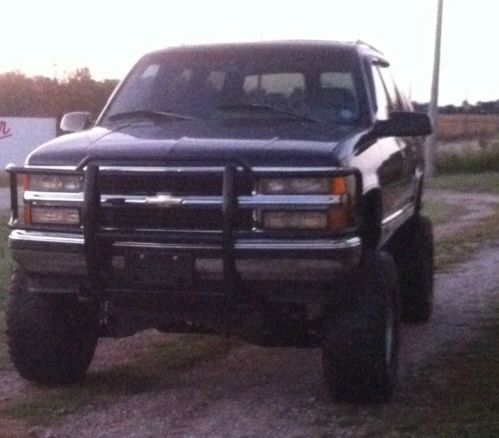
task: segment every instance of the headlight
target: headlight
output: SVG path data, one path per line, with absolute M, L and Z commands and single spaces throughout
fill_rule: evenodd
M 30 174 L 24 176 L 24 223 L 28 225 L 45 225 L 80 226 L 80 205 L 78 198 L 83 188 L 83 177 L 79 175 L 43 174 Z
M 330 190 L 331 178 L 266 178 L 259 180 L 257 192 L 261 194 L 289 195 L 294 194 L 327 194 L 331 193 Z
M 304 229 L 327 230 L 340 233 L 355 227 L 357 218 L 356 209 L 356 179 L 353 175 L 335 177 L 291 178 L 263 178 L 258 181 L 256 187 L 256 194 L 280 197 L 278 199 L 284 197 L 290 200 L 305 196 L 311 201 L 315 195 L 318 206 L 318 209 L 311 209 L 309 204 L 305 210 L 298 204 L 292 208 L 285 208 L 281 210 L 261 208 L 255 212 L 255 219 L 259 228 L 272 230 L 279 229 Z
M 39 206 L 32 206 L 30 209 L 30 219 L 32 224 L 42 224 L 65 225 L 80 225 L 80 212 L 78 208 L 55 207 Z
M 25 190 L 45 192 L 82 192 L 83 180 L 82 176 L 68 175 L 55 175 L 33 174 L 25 177 Z
M 263 213 L 263 225 L 265 229 L 325 229 L 328 224 L 328 215 L 324 212 L 311 212 L 281 211 L 268 211 Z

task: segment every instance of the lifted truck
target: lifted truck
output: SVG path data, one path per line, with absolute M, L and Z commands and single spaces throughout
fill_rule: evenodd
M 400 319 L 421 323 L 430 317 L 433 291 L 432 223 L 420 215 L 423 180 L 422 137 L 432 132 L 426 115 L 414 113 L 410 104 L 394 83 L 382 53 L 362 43 L 304 42 L 273 42 L 173 48 L 145 55 L 119 85 L 95 123 L 86 112 L 66 113 L 60 127 L 69 133 L 37 148 L 22 167 L 10 166 L 12 202 L 10 245 L 16 266 L 10 290 L 7 314 L 8 345 L 13 362 L 21 377 L 40 384 L 64 384 L 83 379 L 93 356 L 99 336 L 124 337 L 154 327 L 162 331 L 235 334 L 260 345 L 322 347 L 325 382 L 335 400 L 384 401 L 391 396 L 396 382 Z M 23 194 L 18 196 L 18 181 L 23 181 Z

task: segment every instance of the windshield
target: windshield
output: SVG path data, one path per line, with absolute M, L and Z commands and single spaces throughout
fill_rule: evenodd
M 111 124 L 128 117 L 149 113 L 167 113 L 176 117 L 162 118 L 171 122 L 192 119 L 285 119 L 299 121 L 314 121 L 353 124 L 359 123 L 363 109 L 359 103 L 359 79 L 358 68 L 350 53 L 333 47 L 302 47 L 229 46 L 225 47 L 214 47 L 175 49 L 146 56 L 134 68 L 106 110 L 101 120 L 103 124 Z

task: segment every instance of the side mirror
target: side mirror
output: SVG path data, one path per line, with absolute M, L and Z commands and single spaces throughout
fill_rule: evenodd
M 65 114 L 62 118 L 60 124 L 60 129 L 65 132 L 76 132 L 81 131 L 89 127 L 90 122 L 91 114 L 90 112 L 71 112 Z
M 429 117 L 426 114 L 410 112 L 393 112 L 388 120 L 377 121 L 373 129 L 372 134 L 377 137 L 394 137 L 425 136 L 430 135 L 433 131 Z

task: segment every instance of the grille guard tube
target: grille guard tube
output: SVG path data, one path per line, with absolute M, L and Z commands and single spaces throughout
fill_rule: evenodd
M 94 295 L 106 289 L 105 269 L 110 265 L 108 248 L 126 236 L 118 230 L 110 231 L 103 228 L 101 203 L 105 203 L 105 194 L 101 193 L 100 175 L 109 176 L 116 172 L 122 176 L 128 174 L 142 174 L 147 175 L 158 173 L 163 175 L 183 173 L 196 175 L 200 172 L 217 173 L 223 177 L 220 208 L 222 213 L 220 240 L 216 239 L 221 247 L 223 267 L 223 281 L 224 293 L 236 300 L 243 290 L 239 274 L 236 268 L 236 260 L 240 255 L 241 249 L 236 248 L 235 243 L 238 237 L 235 232 L 236 215 L 240 208 L 248 209 L 250 205 L 238 205 L 238 194 L 236 190 L 239 174 L 245 173 L 255 180 L 260 177 L 278 177 L 282 176 L 305 177 L 337 177 L 353 175 L 356 180 L 356 201 L 357 217 L 359 217 L 362 189 L 360 172 L 356 169 L 325 167 L 316 168 L 312 167 L 259 167 L 249 168 L 237 162 L 209 163 L 213 166 L 208 166 L 204 163 L 167 163 L 163 168 L 159 162 L 147 163 L 110 163 L 94 159 L 90 159 L 85 162 L 86 168 L 61 169 L 38 166 L 17 167 L 9 166 L 11 185 L 11 198 L 12 214 L 11 227 L 27 231 L 64 233 L 76 231 L 68 228 L 49 229 L 36 226 L 26 226 L 16 220 L 19 203 L 17 197 L 17 175 L 35 173 L 80 174 L 84 176 L 83 198 L 81 202 L 83 234 L 88 293 Z M 288 238 L 300 242 L 307 237 L 305 233 L 291 233 Z M 251 203 L 251 208 L 258 208 L 258 205 L 269 206 L 256 197 Z M 164 231 L 157 229 L 156 236 L 165 236 Z M 130 241 L 134 240 L 133 233 L 126 237 Z M 351 230 L 348 236 L 353 236 L 355 230 Z M 287 238 L 282 234 L 279 239 Z M 309 208 L 304 204 L 302 208 Z
M 84 198 L 82 208 L 82 220 L 84 240 L 84 250 L 88 279 L 88 287 L 90 294 L 97 294 L 103 287 L 101 275 L 101 269 L 102 263 L 100 259 L 102 253 L 99 249 L 99 245 L 97 235 L 99 228 L 100 195 L 99 190 L 98 179 L 99 169 L 97 165 L 90 163 L 87 167 L 85 174 L 84 185 Z
M 223 229 L 222 233 L 223 255 L 223 272 L 224 284 L 226 292 L 236 298 L 236 295 L 240 289 L 237 286 L 239 279 L 235 264 L 233 232 L 235 211 L 237 207 L 237 200 L 235 192 L 235 181 L 236 167 L 233 165 L 227 165 L 224 170 L 223 177 L 223 184 L 222 188 L 223 200 L 222 210 L 223 214 Z

